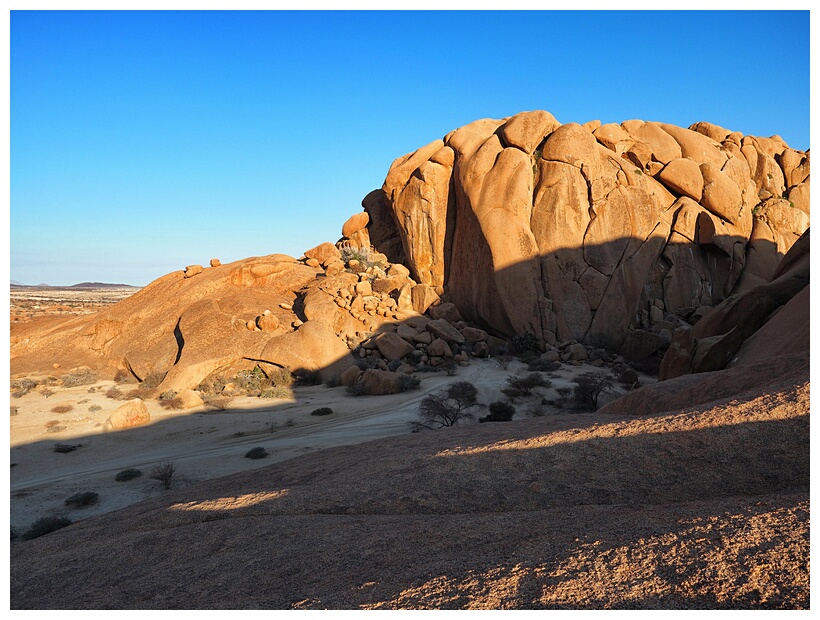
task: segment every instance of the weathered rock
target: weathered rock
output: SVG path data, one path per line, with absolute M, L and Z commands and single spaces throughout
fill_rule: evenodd
M 304 252 L 305 258 L 318 260 L 320 264 L 325 265 L 333 261 L 341 258 L 341 254 L 338 248 L 333 244 L 329 242 L 325 242 Z
M 446 341 L 440 338 L 436 338 L 427 347 L 427 354 L 431 356 L 444 357 L 453 357 L 452 349 Z
M 557 124 L 548 113 L 528 112 L 498 121 L 482 119 L 455 131 L 394 163 L 381 193 L 367 196 L 371 236 L 392 262 L 404 262 L 421 283 L 437 286 L 446 281 L 447 298 L 464 318 L 510 337 L 525 332 L 536 334 L 541 344 L 572 339 L 618 351 L 631 324 L 640 325 L 644 287 L 673 311 L 682 306 L 713 305 L 728 297 L 743 274 L 753 222 L 752 209 L 759 207 L 758 191 L 775 196 L 756 215 L 764 220 L 781 255 L 807 226 L 807 190 L 797 188 L 809 180 L 809 155 L 788 149 L 782 140 L 749 138 L 704 122 L 685 128 L 655 122 L 629 121 L 620 124 Z M 776 203 L 786 192 L 801 204 Z M 424 312 L 416 298 L 424 288 L 413 292 L 414 310 Z
M 339 379 L 340 385 L 345 386 L 349 386 L 354 384 L 358 379 L 363 372 L 355 365 L 351 365 L 345 370 L 340 374 Z
M 377 335 L 374 339 L 375 344 L 383 356 L 389 361 L 393 361 L 401 359 L 414 350 L 414 347 L 397 334 L 388 332 Z
M 189 265 L 184 269 L 185 278 L 190 278 L 199 274 L 203 272 L 203 267 L 200 265 Z
M 217 267 L 221 265 L 221 261 L 217 258 L 214 258 L 210 259 L 209 263 L 211 267 Z
M 480 358 L 484 358 L 488 357 L 490 353 L 489 348 L 486 342 L 480 341 L 474 344 L 472 352 L 475 357 Z
M 204 401 L 198 393 L 192 390 L 182 390 L 175 397 L 178 401 L 179 405 L 181 409 L 190 409 L 204 405 Z
M 416 329 L 405 323 L 403 323 L 397 326 L 396 334 L 401 338 L 410 343 L 416 342 L 415 338 L 419 333 Z
M 366 211 L 352 215 L 343 225 L 342 230 L 342 237 L 351 238 L 356 233 L 366 228 L 366 227 L 370 220 L 369 216 Z
M 442 303 L 437 305 L 433 306 L 428 309 L 428 314 L 435 319 L 440 319 L 451 323 L 455 323 L 464 320 L 454 303 Z
M 642 361 L 660 349 L 665 343 L 664 338 L 658 334 L 644 330 L 636 329 L 628 332 L 627 337 L 619 352 L 626 360 L 634 362 Z
M 112 412 L 108 420 L 110 427 L 117 430 L 131 428 L 147 424 L 150 420 L 150 415 L 145 404 L 140 398 L 129 400 Z
M 575 343 L 567 347 L 563 356 L 564 361 L 582 361 L 588 359 L 588 354 L 583 344 Z
M 436 338 L 440 338 L 448 343 L 452 343 L 461 344 L 465 342 L 465 338 L 458 330 L 445 320 L 441 319 L 436 319 L 427 324 L 426 328 L 428 332 L 432 333 Z
M 280 327 L 280 321 L 275 315 L 271 314 L 264 315 L 264 314 L 256 318 L 256 325 L 262 332 L 273 332 Z
M 488 336 L 487 332 L 481 329 L 476 328 L 472 327 L 465 327 L 460 330 L 466 342 L 473 343 L 486 340 Z
M 358 390 L 365 395 L 382 395 L 395 394 L 401 392 L 404 388 L 407 377 L 404 373 L 398 373 L 381 370 L 369 369 L 362 372 L 355 383 Z
M 439 296 L 430 285 L 422 283 L 414 286 L 411 290 L 411 301 L 413 310 L 420 314 L 425 313 L 431 305 L 438 303 L 440 300 Z
M 687 196 L 696 201 L 700 201 L 702 196 L 704 181 L 699 165 L 694 160 L 681 158 L 670 161 L 659 174 L 660 180 L 671 190 L 676 193 Z

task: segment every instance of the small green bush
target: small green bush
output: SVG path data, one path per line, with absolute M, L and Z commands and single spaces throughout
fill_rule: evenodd
M 247 452 L 245 455 L 245 458 L 254 459 L 259 459 L 267 457 L 268 453 L 264 447 L 255 447 Z
M 99 405 L 94 404 L 96 405 L 93 405 L 89 406 L 88 411 L 92 413 L 95 413 L 101 410 L 103 408 Z
M 141 470 L 134 468 L 128 468 L 117 473 L 115 477 L 115 481 L 126 481 L 142 476 Z
M 99 495 L 95 492 L 88 491 L 84 492 L 78 492 L 65 500 L 65 505 L 70 507 L 79 508 L 96 504 L 99 500 Z
M 71 525 L 72 521 L 66 517 L 60 516 L 43 517 L 34 522 L 30 528 L 23 536 L 24 541 L 34 539 L 62 528 Z
M 318 416 L 322 416 L 329 415 L 333 413 L 332 409 L 328 407 L 321 407 L 316 409 L 311 412 L 311 415 Z

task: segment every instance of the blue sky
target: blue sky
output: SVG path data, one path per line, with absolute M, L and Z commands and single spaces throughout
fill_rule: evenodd
M 88 280 L 144 285 L 168 272 L 217 257 L 223 262 L 278 252 L 296 256 L 323 241 L 337 241 L 343 221 L 359 210 L 362 197 L 381 185 L 392 160 L 483 116 L 498 118 L 533 109 L 548 109 L 560 122 L 655 120 L 686 126 L 703 119 L 751 136 L 779 134 L 794 148 L 809 149 L 810 91 L 809 12 L 372 12 L 10 12 L 10 278 L 29 284 L 67 285 Z

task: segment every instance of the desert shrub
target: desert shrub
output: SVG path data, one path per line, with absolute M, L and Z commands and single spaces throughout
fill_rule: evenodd
M 135 382 L 135 378 L 130 372 L 120 369 L 115 373 L 114 378 L 115 383 L 131 383 Z
M 89 388 L 88 388 L 87 392 L 90 393 L 94 393 L 97 391 L 97 387 L 93 386 Z
M 573 392 L 573 388 L 568 386 L 556 388 L 556 391 L 562 403 L 566 403 L 569 399 Z
M 89 385 L 94 383 L 97 381 L 97 377 L 95 373 L 89 369 L 81 369 L 67 374 L 63 377 L 62 382 L 63 387 L 74 387 L 84 385 Z
M 321 385 L 322 382 L 321 377 L 319 372 L 314 370 L 300 369 L 294 372 L 297 384 L 309 386 Z
M 516 387 L 511 386 L 504 388 L 500 391 L 513 403 L 519 398 L 524 395 L 523 394 L 522 390 Z
M 311 415 L 318 416 L 322 416 L 329 415 L 333 413 L 332 409 L 329 407 L 321 407 L 316 409 L 311 412 Z
M 380 359 L 380 358 L 373 356 L 368 357 L 360 358 L 355 359 L 355 363 L 360 370 L 367 370 L 376 368 Z
M 278 387 L 288 387 L 292 385 L 294 381 L 293 375 L 288 368 L 280 367 L 273 367 L 267 371 L 267 377 L 271 384 L 272 385 Z
M 97 492 L 87 491 L 85 492 L 78 492 L 65 500 L 65 505 L 74 508 L 80 508 L 96 504 L 99 500 L 99 496 Z
M 449 385 L 442 391 L 436 394 L 429 395 L 422 399 L 419 408 L 419 420 L 411 422 L 413 433 L 425 429 L 432 429 L 454 426 L 461 420 L 475 418 L 469 410 L 477 405 L 477 388 L 472 383 L 465 381 L 460 381 Z
M 511 345 L 514 352 L 521 353 L 528 351 L 538 351 L 538 341 L 535 335 L 531 333 L 521 333 L 523 334 L 518 334 L 512 338 Z
M 59 420 L 50 420 L 45 423 L 45 427 L 48 432 L 58 432 L 65 429 L 67 427 L 60 425 Z
M 49 387 L 45 387 L 39 386 L 38 389 L 39 392 L 43 397 L 47 398 L 55 393 L 55 391 Z
M 528 363 L 528 371 L 552 372 L 560 368 L 561 363 L 557 361 L 550 361 L 542 359 L 539 356 Z
M 545 417 L 546 413 L 542 405 L 547 404 L 543 402 L 540 405 L 538 404 L 531 405 L 527 410 L 527 415 L 534 417 Z
M 429 373 L 435 372 L 439 372 L 441 369 L 438 367 L 431 366 L 426 364 L 419 364 L 414 370 L 414 372 Z
M 344 247 L 340 249 L 342 263 L 343 261 L 346 265 L 350 260 L 355 260 L 365 267 L 365 269 L 374 266 L 381 266 L 382 262 L 373 260 L 373 253 L 369 247 Z
M 176 390 L 168 390 L 160 394 L 158 400 L 162 401 L 167 400 L 171 400 L 175 398 L 176 398 L 177 394 L 178 394 Z
M 156 465 L 151 471 L 150 478 L 160 481 L 163 485 L 165 489 L 169 489 L 171 487 L 172 481 L 176 471 L 176 465 L 174 461 L 169 460 L 164 463 Z
M 126 481 L 142 476 L 142 471 L 138 469 L 134 468 L 128 468 L 117 473 L 115 477 L 115 481 Z
M 402 365 L 403 361 L 400 359 L 398 360 L 394 360 L 388 363 L 388 370 L 392 372 L 396 372 L 398 368 Z
M 177 397 L 169 398 L 159 400 L 159 404 L 165 409 L 172 410 L 179 410 L 183 408 L 183 404 L 181 398 Z
M 346 387 L 346 392 L 349 394 L 355 396 L 361 396 L 366 394 L 366 388 L 364 383 L 360 381 L 356 381 L 356 382 Z
M 233 381 L 238 387 L 248 392 L 259 392 L 263 386 L 263 383 L 267 383 L 267 378 L 259 366 L 255 366 L 252 370 L 243 370 L 237 373 Z
M 53 451 L 57 453 L 68 453 L 77 450 L 79 446 L 72 444 L 56 443 L 53 448 Z
M 612 381 L 605 373 L 597 372 L 589 372 L 581 375 L 574 379 L 575 386 L 574 391 L 576 401 L 581 405 L 591 406 L 593 410 L 597 410 L 598 406 L 598 401 L 601 394 L 613 391 Z
M 153 389 L 159 386 L 162 382 L 166 376 L 167 372 L 154 371 L 146 375 L 140 383 L 140 388 L 148 390 L 149 389 Z
M 479 418 L 478 422 L 488 422 L 511 421 L 516 409 L 509 403 L 502 401 L 496 401 L 498 402 L 491 403 L 488 408 L 490 413 L 486 416 Z
M 255 447 L 250 450 L 245 454 L 245 458 L 254 459 L 259 459 L 264 458 L 268 456 L 268 452 L 265 448 L 260 446 L 261 447 Z
M 25 395 L 39 385 L 34 381 L 27 378 L 12 381 L 10 385 L 11 389 L 11 397 L 19 398 Z
M 339 377 L 332 377 L 325 382 L 325 386 L 331 388 L 339 387 L 340 385 L 340 381 Z
M 231 397 L 218 395 L 219 396 L 214 396 L 206 394 L 203 399 L 206 406 L 211 407 L 217 410 L 222 411 L 226 409 L 232 400 Z
M 453 376 L 457 374 L 458 367 L 458 363 L 452 358 L 443 358 L 440 365 L 440 368 L 443 369 L 448 376 Z
M 503 354 L 495 357 L 496 361 L 502 369 L 507 370 L 509 366 L 513 359 L 511 355 Z
M 227 378 L 222 375 L 218 375 L 207 379 L 199 384 L 196 389 L 202 394 L 207 396 L 210 395 L 215 395 L 221 393 L 228 381 Z
M 62 405 L 58 405 L 52 408 L 51 412 L 60 414 L 69 412 L 73 410 L 73 406 L 69 404 L 64 404 Z
M 95 405 L 88 406 L 88 411 L 92 413 L 95 413 L 101 410 L 103 408 L 99 405 Z
M 538 373 L 536 372 L 520 377 L 508 377 L 507 381 L 510 387 L 520 390 L 521 395 L 529 395 L 534 388 L 539 387 L 545 387 L 547 388 L 551 386 L 551 382 Z
M 72 521 L 66 517 L 60 516 L 49 516 L 41 518 L 34 522 L 27 532 L 23 536 L 23 540 L 30 540 L 55 531 L 64 527 L 71 525 Z
M 112 399 L 117 400 L 122 400 L 124 397 L 123 393 L 120 389 L 115 386 L 113 386 L 105 392 L 105 396 Z
M 282 386 L 273 386 L 275 387 L 266 388 L 260 392 L 259 397 L 266 398 L 289 399 L 293 397 L 293 392 L 289 388 Z
M 399 386 L 402 392 L 418 388 L 420 385 L 420 380 L 412 375 L 400 375 L 399 382 Z

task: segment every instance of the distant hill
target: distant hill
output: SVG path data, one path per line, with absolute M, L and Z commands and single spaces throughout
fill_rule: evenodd
M 132 285 L 126 284 L 111 283 L 93 282 L 84 282 L 72 285 L 67 288 L 141 288 Z

